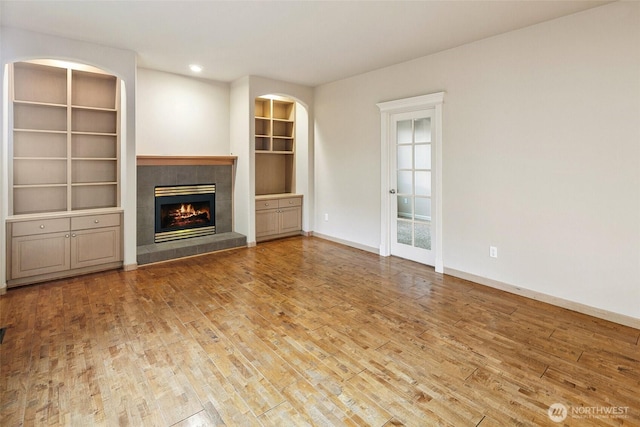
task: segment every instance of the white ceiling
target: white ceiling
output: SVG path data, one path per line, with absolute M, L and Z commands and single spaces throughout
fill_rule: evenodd
M 0 6 L 0 21 L 3 26 L 19 28 L 131 50 L 138 53 L 138 66 L 181 74 L 190 74 L 187 64 L 198 63 L 204 67 L 201 77 L 228 82 L 247 75 L 256 75 L 310 86 L 314 86 L 423 56 L 488 37 L 601 5 L 608 1 L 527 1 L 523 0 L 495 1 L 225 1 L 1 1 Z

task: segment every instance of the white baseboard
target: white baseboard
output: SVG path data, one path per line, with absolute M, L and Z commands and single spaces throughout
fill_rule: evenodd
M 313 231 L 312 234 L 313 236 L 348 246 L 365 251 L 374 253 L 378 255 L 380 254 L 379 248 L 369 247 L 369 246 L 345 240 L 330 236 L 326 235 Z
M 2 283 L 0 286 L 0 295 L 2 295 L 6 294 L 7 290 L 7 285 L 6 283 Z
M 132 264 L 129 264 L 123 265 L 123 270 L 126 271 L 132 271 L 137 270 L 138 266 L 137 262 Z
M 550 295 L 487 278 L 445 267 L 444 274 L 450 275 L 459 278 L 497 289 L 514 294 L 543 302 L 560 307 L 609 321 L 634 328 L 640 329 L 640 319 L 625 315 L 601 309 Z

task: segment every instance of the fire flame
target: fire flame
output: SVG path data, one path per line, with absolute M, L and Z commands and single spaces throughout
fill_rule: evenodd
M 182 216 L 188 216 L 196 214 L 196 212 L 192 205 L 190 204 L 181 204 L 180 210 L 179 210 Z
M 191 227 L 205 224 L 211 220 L 211 215 L 209 206 L 205 203 L 199 203 L 179 203 L 163 205 L 161 212 L 161 228 L 182 227 Z
M 187 218 L 205 213 L 208 215 L 208 211 L 206 210 L 196 210 L 193 206 L 192 204 L 181 204 L 180 208 L 178 211 L 178 216 L 181 218 Z

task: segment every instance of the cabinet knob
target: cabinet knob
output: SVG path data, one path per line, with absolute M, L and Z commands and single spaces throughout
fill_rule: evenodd
M 94 219 L 94 223 L 97 223 L 95 224 L 99 223 L 99 221 L 97 218 L 95 221 Z
M 269 206 L 269 203 L 265 203 L 265 206 Z
M 289 204 L 293 204 L 293 201 L 289 201 Z
M 76 234 L 74 233 L 70 236 L 72 237 L 76 237 Z
M 45 227 L 45 225 L 40 225 L 39 227 L 40 229 L 44 229 Z
M 68 233 L 67 235 L 66 233 L 65 238 L 69 238 L 70 237 Z

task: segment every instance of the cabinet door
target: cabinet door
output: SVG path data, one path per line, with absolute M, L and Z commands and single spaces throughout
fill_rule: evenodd
M 280 233 L 286 233 L 298 231 L 302 230 L 301 219 L 301 206 L 296 206 L 298 207 L 284 208 L 280 209 Z
M 10 278 L 14 279 L 68 270 L 70 267 L 70 241 L 68 232 L 55 233 L 14 237 L 11 242 L 11 253 L 12 257 Z
M 71 238 L 71 268 L 78 268 L 110 263 L 122 261 L 120 243 L 120 227 L 106 227 L 97 229 L 89 230 L 73 231 Z
M 267 210 L 260 210 L 256 211 L 256 238 L 273 235 L 279 233 L 279 215 L 277 209 L 271 209 Z

